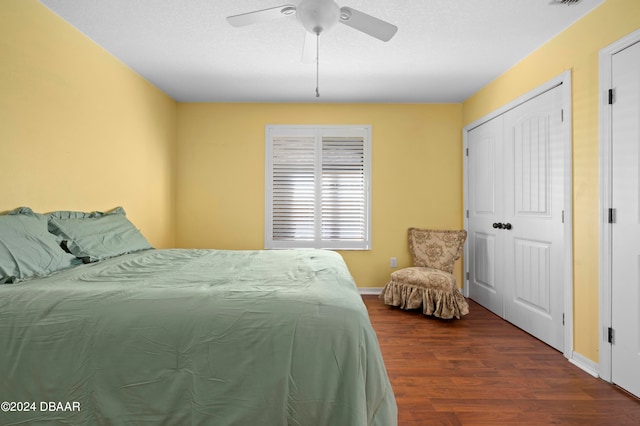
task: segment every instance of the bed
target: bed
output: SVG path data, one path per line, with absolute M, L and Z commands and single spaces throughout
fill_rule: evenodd
M 52 228 L 52 215 L 39 215 L 25 208 L 11 213 L 47 224 L 47 230 L 62 253 L 63 267 L 23 277 L 24 267 L 9 271 L 6 255 L 20 250 L 2 222 L 10 215 L 0 217 L 0 270 L 5 285 L 0 285 L 0 424 L 68 424 L 315 425 L 397 425 L 397 409 L 376 336 L 352 277 L 339 253 L 324 250 L 240 251 L 217 250 L 155 249 L 128 237 L 125 254 L 81 253 L 88 246 L 79 238 Z M 106 215 L 70 217 L 67 211 L 59 221 L 94 222 Z M 106 251 L 121 243 L 110 241 Z

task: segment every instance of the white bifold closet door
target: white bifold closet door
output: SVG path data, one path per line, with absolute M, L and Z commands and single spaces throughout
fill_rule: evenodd
M 469 131 L 468 135 L 469 273 L 469 294 L 471 298 L 500 316 L 560 351 L 564 349 L 564 322 L 563 318 L 564 296 L 563 266 L 564 240 L 563 224 L 564 188 L 564 165 L 561 85 L 547 91 Z

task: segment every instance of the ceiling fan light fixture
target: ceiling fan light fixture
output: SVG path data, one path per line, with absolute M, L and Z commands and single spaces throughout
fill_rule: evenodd
M 290 16 L 296 13 L 296 8 L 293 6 L 287 6 L 283 8 L 280 11 L 282 15 L 286 16 Z
M 340 15 L 340 7 L 332 0 L 304 0 L 297 6 L 297 15 L 304 28 L 311 33 L 315 34 L 319 34 L 329 29 L 338 22 Z
M 279 6 L 236 15 L 228 16 L 227 20 L 233 27 L 238 27 L 275 19 L 295 14 L 298 20 L 308 33 L 305 39 L 305 45 L 303 49 L 303 61 L 307 63 L 308 55 L 304 52 L 309 51 L 308 46 L 311 34 L 315 35 L 316 91 L 316 97 L 319 97 L 319 68 L 320 64 L 319 47 L 320 35 L 332 27 L 338 22 L 385 42 L 390 40 L 399 29 L 394 25 L 358 10 L 347 7 L 340 8 L 335 0 L 301 0 L 298 6 L 291 4 L 286 4 Z
M 351 19 L 352 14 L 350 10 L 348 8 L 344 7 L 340 9 L 340 20 L 343 21 L 347 21 L 350 19 Z

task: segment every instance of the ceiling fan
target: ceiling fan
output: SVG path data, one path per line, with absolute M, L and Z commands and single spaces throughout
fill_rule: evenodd
M 302 55 L 303 62 L 310 62 L 315 55 L 316 67 L 319 68 L 319 36 L 339 22 L 373 37 L 385 42 L 389 41 L 396 33 L 398 28 L 394 25 L 365 13 L 349 7 L 341 7 L 333 0 L 302 0 L 297 6 L 293 4 L 287 4 L 275 7 L 226 17 L 229 24 L 235 27 L 240 27 L 295 15 L 306 31 L 306 35 Z M 316 87 L 316 97 L 319 97 L 318 87 Z

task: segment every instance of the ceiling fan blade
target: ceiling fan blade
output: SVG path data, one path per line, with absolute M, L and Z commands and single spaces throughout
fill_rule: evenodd
M 305 36 L 303 48 L 302 59 L 302 63 L 313 63 L 316 61 L 317 53 L 317 35 L 311 33 L 305 30 Z
M 340 10 L 340 22 L 350 27 L 360 31 L 378 39 L 387 42 L 394 36 L 398 29 L 395 25 L 389 23 L 372 16 L 349 7 L 342 7 Z
M 253 24 L 268 21 L 295 14 L 296 12 L 296 6 L 291 4 L 287 4 L 276 7 L 260 10 L 236 15 L 230 16 L 226 18 L 229 24 L 235 27 L 239 27 Z

